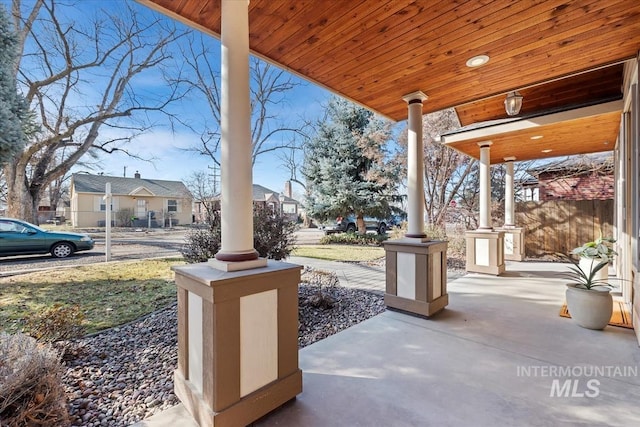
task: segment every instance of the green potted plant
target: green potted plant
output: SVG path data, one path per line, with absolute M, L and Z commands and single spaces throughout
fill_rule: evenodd
M 608 260 L 599 261 L 597 265 L 586 271 L 580 267 L 579 263 L 573 259 L 569 257 L 569 259 L 573 265 L 569 267 L 571 271 L 563 275 L 572 281 L 567 284 L 566 295 L 567 306 L 569 313 L 576 323 L 584 328 L 600 330 L 604 328 L 610 321 L 613 309 L 613 300 L 609 291 L 613 287 L 605 280 L 598 278 L 598 273 L 602 270 L 608 267 Z
M 586 243 L 579 247 L 572 250 L 571 254 L 576 255 L 580 257 L 579 266 L 587 275 L 591 271 L 602 262 L 604 262 L 608 265 L 611 260 L 618 254 L 613 248 L 613 244 L 617 241 L 611 237 L 603 238 L 601 235 L 598 239 Z M 608 267 L 603 267 L 599 269 L 595 279 L 601 281 L 606 281 L 608 278 Z

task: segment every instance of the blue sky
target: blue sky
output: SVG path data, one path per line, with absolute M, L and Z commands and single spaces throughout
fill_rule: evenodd
M 171 127 L 167 117 L 162 115 L 151 115 L 150 119 L 154 124 L 154 128 L 134 138 L 125 148 L 147 161 L 128 156 L 122 153 L 101 154 L 97 160 L 85 155 L 71 172 L 103 173 L 107 175 L 132 177 L 137 170 L 143 178 L 173 180 L 186 180 L 193 171 L 209 171 L 214 162 L 209 158 L 188 150 L 199 142 L 200 134 L 184 126 Z M 84 25 L 89 25 L 92 16 L 107 17 L 101 10 L 112 12 L 126 9 L 127 4 L 148 18 L 154 16 L 185 29 L 181 24 L 132 0 L 81 0 L 76 2 L 61 2 L 57 6 L 57 12 L 65 12 L 61 19 L 72 21 L 77 30 L 81 31 Z M 323 88 L 305 81 L 295 76 L 290 76 L 300 84 L 288 92 L 284 101 L 276 106 L 278 115 L 290 123 L 299 117 L 314 121 L 322 114 L 324 104 L 331 94 Z M 276 152 L 262 154 L 257 158 L 253 171 L 253 182 L 277 191 L 283 191 L 285 181 L 289 178 L 289 171 L 284 167 Z M 203 99 L 192 96 L 173 106 L 173 113 L 179 113 L 181 120 L 198 124 L 213 120 L 207 113 L 208 107 Z M 151 70 L 140 77 L 136 77 L 134 88 L 136 95 L 151 98 L 168 93 L 166 85 L 159 70 Z M 100 103 L 103 77 L 95 73 L 87 77 L 88 83 L 93 78 L 93 83 L 86 84 L 73 100 L 78 111 Z M 214 57 L 211 61 L 219 74 L 220 62 L 219 58 L 220 44 L 215 38 L 206 36 Z M 122 130 L 103 125 L 100 130 L 100 139 L 104 140 L 125 135 Z M 34 0 L 23 0 L 23 8 L 30 10 Z M 0 0 L 10 10 L 11 0 Z M 28 69 L 38 72 L 38 67 L 23 64 Z M 301 194 L 302 190 L 294 185 L 294 190 Z M 42 78 L 35 73 L 34 78 Z M 178 59 L 177 66 L 181 65 Z
M 161 125 L 133 140 L 127 148 L 145 158 L 153 158 L 149 161 L 144 161 L 121 154 L 102 155 L 99 170 L 106 175 L 123 176 L 126 168 L 126 176 L 131 177 L 137 171 L 145 178 L 176 180 L 186 180 L 193 171 L 211 171 L 212 162 L 210 158 L 187 150 L 199 140 L 200 135 L 186 128 L 177 128 L 173 131 Z M 285 103 L 278 105 L 280 117 L 303 117 L 313 120 L 323 112 L 323 104 L 331 94 L 326 90 L 296 77 L 292 76 L 300 84 L 287 93 Z M 283 167 L 277 153 L 264 153 L 257 158 L 253 171 L 253 182 L 262 185 L 275 191 L 283 191 L 284 183 L 289 177 L 289 171 Z M 199 100 L 192 98 L 186 100 L 180 110 L 181 118 L 195 121 L 210 120 L 206 114 L 207 107 Z M 133 7 L 145 13 L 153 14 L 169 21 L 169 18 L 134 2 Z M 220 51 L 220 42 L 214 38 L 208 37 L 212 45 L 211 50 L 216 53 Z M 148 91 L 158 90 L 151 80 L 143 83 L 148 85 Z M 106 2 L 92 1 L 92 5 L 104 7 Z M 294 184 L 294 192 L 302 193 L 301 189 Z M 113 4 L 120 3 L 124 0 L 108 0 Z M 219 56 L 212 62 L 219 67 Z M 76 170 L 87 170 L 79 165 Z
M 213 163 L 210 158 L 187 150 L 193 143 L 199 139 L 199 135 L 191 132 L 187 129 L 183 129 L 173 132 L 163 127 L 158 127 L 153 132 L 149 132 L 136 138 L 128 148 L 144 157 L 154 156 L 153 161 L 145 161 L 137 159 L 118 153 L 102 156 L 100 170 L 106 175 L 123 176 L 126 167 L 126 176 L 131 177 L 137 171 L 145 178 L 176 180 L 186 180 L 193 171 L 211 171 L 210 167 Z M 288 112 L 283 110 L 283 114 L 296 115 L 300 112 L 304 112 L 307 117 L 317 117 L 322 113 L 324 101 L 330 96 L 329 92 L 315 85 L 307 84 L 293 90 L 289 95 Z M 275 191 L 283 191 L 284 183 L 289 177 L 289 171 L 282 166 L 282 162 L 276 153 L 264 153 L 257 158 L 253 171 L 253 182 L 262 185 Z M 294 184 L 294 192 L 302 193 L 301 189 Z M 76 170 L 88 170 L 79 165 Z

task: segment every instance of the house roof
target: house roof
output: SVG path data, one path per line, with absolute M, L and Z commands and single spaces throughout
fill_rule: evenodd
M 562 171 L 567 172 L 602 171 L 608 173 L 613 173 L 614 167 L 612 151 L 604 153 L 598 153 L 586 155 L 574 156 L 568 158 L 553 162 L 534 168 L 528 169 L 526 172 L 534 176 L 538 176 L 543 173 L 550 173 Z
M 279 202 L 282 195 L 283 199 L 284 197 L 283 202 L 288 203 L 292 203 L 299 204 L 298 200 L 285 196 L 282 194 L 265 187 L 258 184 L 252 184 L 252 201 L 267 201 L 271 197 L 275 197 Z M 221 194 L 217 194 L 213 199 L 221 199 Z
M 162 197 L 174 197 L 178 198 L 191 197 L 190 193 L 186 186 L 180 181 L 159 180 L 155 179 L 135 178 L 119 177 L 99 175 L 81 174 L 73 174 L 72 179 L 72 189 L 77 193 L 87 193 L 104 194 L 106 184 L 111 182 L 111 190 L 113 195 L 140 195 Z
M 265 187 L 257 184 L 253 184 L 253 201 L 262 201 L 267 200 L 272 194 L 275 198 L 279 199 L 281 194 Z M 299 203 L 295 199 L 282 195 L 284 198 L 284 202 L 295 203 Z

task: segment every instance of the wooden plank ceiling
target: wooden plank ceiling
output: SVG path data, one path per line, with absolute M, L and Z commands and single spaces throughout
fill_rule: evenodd
M 353 0 L 345 1 L 291 0 L 251 0 L 249 4 L 250 44 L 253 53 L 384 115 L 395 120 L 407 119 L 407 107 L 402 95 L 420 90 L 430 97 L 424 104 L 425 113 L 456 107 L 463 124 L 505 117 L 502 101 L 507 91 L 520 90 L 524 97 L 523 114 L 536 112 L 542 109 L 562 109 L 572 105 L 593 103 L 620 95 L 622 65 L 612 66 L 635 57 L 640 47 L 640 1 L 636 0 L 496 0 L 490 1 L 466 0 Z M 220 0 L 137 0 L 142 3 L 216 36 L 220 33 Z M 466 67 L 466 60 L 481 54 L 491 58 L 487 64 L 477 68 Z
M 593 153 L 613 150 L 619 128 L 621 100 L 595 106 L 530 118 L 525 118 L 447 135 L 444 138 L 445 144 L 479 160 L 480 144 L 490 141 L 490 164 L 503 163 L 505 158 L 514 157 L 518 161 L 522 161 L 572 155 Z M 577 114 L 585 110 L 589 110 L 588 114 Z

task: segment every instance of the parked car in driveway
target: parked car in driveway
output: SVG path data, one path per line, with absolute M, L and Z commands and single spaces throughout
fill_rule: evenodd
M 335 223 L 327 225 L 324 225 L 322 229 L 324 230 L 326 234 L 341 232 L 355 232 L 357 229 L 357 223 L 355 215 L 349 215 L 345 217 L 341 216 L 337 217 Z M 365 226 L 367 231 L 374 231 L 380 234 L 385 234 L 388 229 L 394 225 L 393 221 L 389 219 L 383 219 L 366 216 L 364 218 Z
M 42 254 L 51 253 L 52 257 L 64 258 L 69 256 L 76 252 L 89 250 L 93 249 L 95 242 L 91 237 L 85 234 L 66 232 L 47 231 L 37 226 L 21 220 L 9 218 L 0 218 L 0 256 L 22 255 L 33 254 Z

